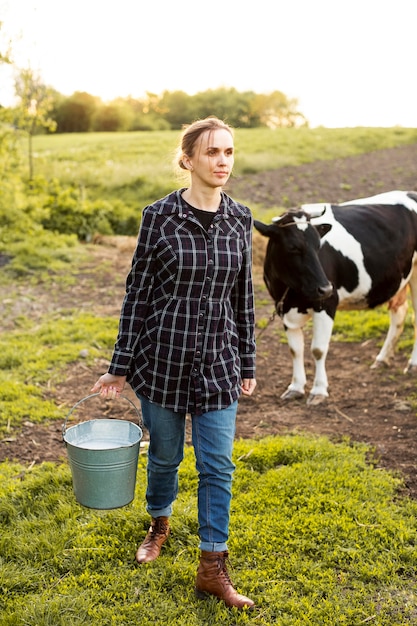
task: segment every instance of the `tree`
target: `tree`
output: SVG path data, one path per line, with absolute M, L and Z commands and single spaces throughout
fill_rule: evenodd
M 5 38 L 3 31 L 2 33 L 3 22 L 0 21 L 0 63 L 6 63 L 11 64 L 11 41 Z
M 200 92 L 193 96 L 193 101 L 195 113 L 195 117 L 204 118 L 207 116 L 214 115 L 235 126 L 234 113 L 233 108 L 235 104 L 235 97 L 236 90 L 232 89 L 221 88 L 217 89 L 210 89 L 203 92 Z
M 28 132 L 29 172 L 29 180 L 33 180 L 33 157 L 32 138 L 38 129 L 45 129 L 53 132 L 56 128 L 56 122 L 49 115 L 52 110 L 54 105 L 52 89 L 46 86 L 43 82 L 39 74 L 29 68 L 20 70 L 15 81 L 15 90 L 16 96 L 20 99 L 20 103 L 15 110 L 15 125 L 20 129 Z
M 130 130 L 134 117 L 133 111 L 129 106 L 126 101 L 120 98 L 98 108 L 94 117 L 93 124 L 93 130 L 98 131 L 126 131 Z
M 20 174 L 20 169 L 22 157 L 16 131 L 13 125 L 12 111 L 8 108 L 0 106 L 0 264 L 7 263 L 11 257 L 7 252 L 7 243 L 10 238 L 10 231 L 18 224 L 21 229 L 26 217 L 22 210 L 25 204 L 24 186 Z M 1 32 L 2 22 L 0 22 L 0 66 L 7 65 L 13 66 L 11 54 L 11 41 L 5 38 Z
M 277 90 L 269 94 L 260 94 L 255 96 L 252 103 L 252 113 L 258 117 L 262 126 L 266 126 L 270 128 L 303 126 L 307 124 L 306 120 L 303 114 L 298 111 L 298 101 L 295 99 L 290 99 L 283 93 Z
M 189 123 L 192 119 L 192 99 L 188 94 L 183 91 L 164 91 L 161 97 L 159 98 L 157 110 L 169 123 L 171 128 L 176 129 L 180 129 L 184 123 Z
M 161 114 L 158 108 L 158 97 L 155 95 L 148 92 L 145 99 L 135 99 L 130 96 L 124 100 L 130 111 L 132 116 L 131 125 L 129 129 L 133 131 L 142 130 L 169 130 L 170 126 L 168 122 Z M 154 102 L 156 103 L 155 108 L 154 107 Z
M 56 104 L 56 112 L 57 130 L 62 133 L 77 132 L 88 132 L 93 130 L 93 121 L 98 109 L 102 103 L 100 98 L 91 95 L 85 92 L 75 92 L 72 96 L 65 98 L 59 103 Z

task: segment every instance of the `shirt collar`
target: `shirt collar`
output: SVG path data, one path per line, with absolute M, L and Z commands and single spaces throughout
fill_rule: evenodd
M 218 212 L 217 212 L 215 217 L 220 216 L 227 219 L 231 216 L 242 216 L 242 207 L 223 191 L 221 193 L 221 201 Z M 185 216 L 188 217 L 190 213 L 189 205 L 182 199 L 182 194 L 186 188 L 181 188 L 171 194 L 170 195 L 173 201 L 165 205 L 165 212 L 173 214 L 174 213 L 180 213 Z

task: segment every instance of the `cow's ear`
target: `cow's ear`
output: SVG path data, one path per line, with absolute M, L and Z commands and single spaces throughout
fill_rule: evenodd
M 323 237 L 331 230 L 332 226 L 331 224 L 317 224 L 319 225 L 315 225 L 315 227 L 317 230 L 320 236 L 321 239 Z
M 254 226 L 263 236 L 268 237 L 269 237 L 269 226 L 257 220 L 254 220 Z

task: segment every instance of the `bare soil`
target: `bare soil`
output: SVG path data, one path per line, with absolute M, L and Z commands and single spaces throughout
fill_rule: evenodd
M 237 438 L 259 438 L 271 435 L 297 432 L 324 435 L 336 442 L 344 438 L 368 444 L 373 451 L 373 458 L 379 466 L 394 471 L 404 478 L 403 494 L 417 498 L 417 415 L 410 402 L 416 391 L 416 378 L 403 373 L 409 354 L 398 353 L 389 369 L 369 369 L 378 351 L 377 341 L 371 340 L 362 343 L 332 342 L 327 362 L 331 398 L 318 407 L 309 407 L 304 400 L 286 403 L 279 398 L 291 380 L 291 362 L 287 345 L 282 341 L 281 322 L 277 317 L 263 330 L 258 329 L 258 350 L 257 389 L 253 397 L 241 399 L 238 413 Z M 333 161 L 320 161 L 298 167 L 290 167 L 233 180 L 227 190 L 232 196 L 248 198 L 265 206 L 295 206 L 302 203 L 326 201 L 339 202 L 395 189 L 417 190 L 417 144 Z M 96 245 L 88 246 L 89 258 L 78 273 L 76 285 L 63 291 L 42 290 L 42 286 L 19 288 L 7 305 L 7 317 L 3 313 L 0 328 L 3 332 L 12 327 L 15 316 L 21 311 L 35 319 L 41 318 L 44 313 L 74 308 L 118 317 L 126 274 L 129 268 L 135 237 L 97 238 Z M 67 457 L 62 437 L 62 423 L 35 424 L 27 420 L 20 429 L 9 433 L 0 442 L 0 460 L 15 460 L 27 465 L 48 461 L 57 462 Z M 58 404 L 72 407 L 87 396 L 93 383 L 107 369 L 107 362 L 99 359 L 91 366 L 80 356 L 79 361 L 68 367 L 65 381 L 44 393 Z M 86 400 L 76 407 L 69 418 L 68 425 L 75 415 L 83 420 L 83 412 L 87 411 L 89 419 L 104 412 L 114 417 L 139 418 L 126 400 L 104 405 L 98 397 Z M 255 286 L 258 297 L 257 320 L 269 318 L 273 311 L 273 304 L 263 288 L 262 265 L 265 241 L 255 233 Z M 313 361 L 309 354 L 307 338 L 306 361 L 308 379 L 312 381 Z M 130 388 L 125 395 L 137 404 Z

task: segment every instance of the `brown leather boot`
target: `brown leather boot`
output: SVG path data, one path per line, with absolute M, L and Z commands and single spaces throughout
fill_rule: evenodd
M 151 525 L 144 540 L 138 549 L 135 558 L 138 563 L 144 563 L 153 561 L 159 556 L 162 546 L 168 537 L 170 532 L 169 523 L 169 517 L 158 517 L 156 518 L 152 518 Z
M 213 595 L 222 600 L 229 607 L 236 607 L 241 608 L 246 607 L 250 608 L 254 606 L 254 602 L 250 599 L 236 592 L 230 579 L 226 566 L 226 560 L 228 557 L 228 552 L 214 552 L 202 551 L 196 579 L 195 592 L 198 599 L 205 599 L 209 595 Z

